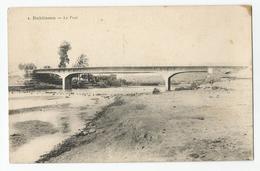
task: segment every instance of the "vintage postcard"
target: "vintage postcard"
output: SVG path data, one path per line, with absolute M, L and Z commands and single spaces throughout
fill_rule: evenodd
M 9 154 L 11 163 L 80 163 L 103 162 L 150 162 L 254 160 L 253 137 L 252 59 L 251 6 L 239 5 L 227 6 L 169 6 L 137 7 L 111 7 L 9 8 L 8 13 L 9 93 Z

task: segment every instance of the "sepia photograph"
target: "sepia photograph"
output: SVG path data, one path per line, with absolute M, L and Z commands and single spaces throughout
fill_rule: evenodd
M 8 115 L 9 137 L 9 163 L 116 163 L 139 162 L 248 161 L 254 160 L 253 110 L 252 10 L 251 5 L 198 5 L 196 6 L 128 6 L 86 7 L 14 7 L 8 9 L 8 91 L 9 111 Z

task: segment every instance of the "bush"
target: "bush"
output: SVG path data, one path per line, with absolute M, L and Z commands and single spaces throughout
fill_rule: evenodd
M 194 82 L 192 82 L 190 87 L 191 87 L 192 90 L 198 89 L 198 83 Z
M 102 81 L 103 82 L 98 82 L 97 85 L 98 87 L 103 88 L 107 88 L 108 87 L 106 83 Z

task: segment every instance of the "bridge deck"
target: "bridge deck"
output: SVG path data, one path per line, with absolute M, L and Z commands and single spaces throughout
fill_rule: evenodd
M 166 71 L 185 70 L 206 70 L 209 68 L 219 68 L 217 69 L 226 68 L 243 68 L 246 66 L 110 66 L 108 67 L 95 67 L 75 68 L 57 68 L 41 69 L 37 69 L 33 71 L 36 73 L 42 73 L 61 72 L 91 72 L 91 73 L 95 72 L 99 73 L 100 72 L 106 72 L 125 73 L 141 72 L 144 73 L 155 72 Z

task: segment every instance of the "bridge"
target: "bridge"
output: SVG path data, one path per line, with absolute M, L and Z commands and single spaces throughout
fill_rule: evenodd
M 146 73 L 156 73 L 162 76 L 165 82 L 166 90 L 171 90 L 171 78 L 177 74 L 193 72 L 203 72 L 211 74 L 213 73 L 214 69 L 218 68 L 221 69 L 225 68 L 232 69 L 236 68 L 240 69 L 245 67 L 239 66 L 114 66 L 110 67 L 96 67 L 74 68 L 55 68 L 41 69 L 37 69 L 32 72 L 35 74 L 55 74 L 59 76 L 62 80 L 62 88 L 63 90 L 67 90 L 72 88 L 72 78 L 80 74 L 88 74 L 86 73 L 95 74 L 121 74 Z

